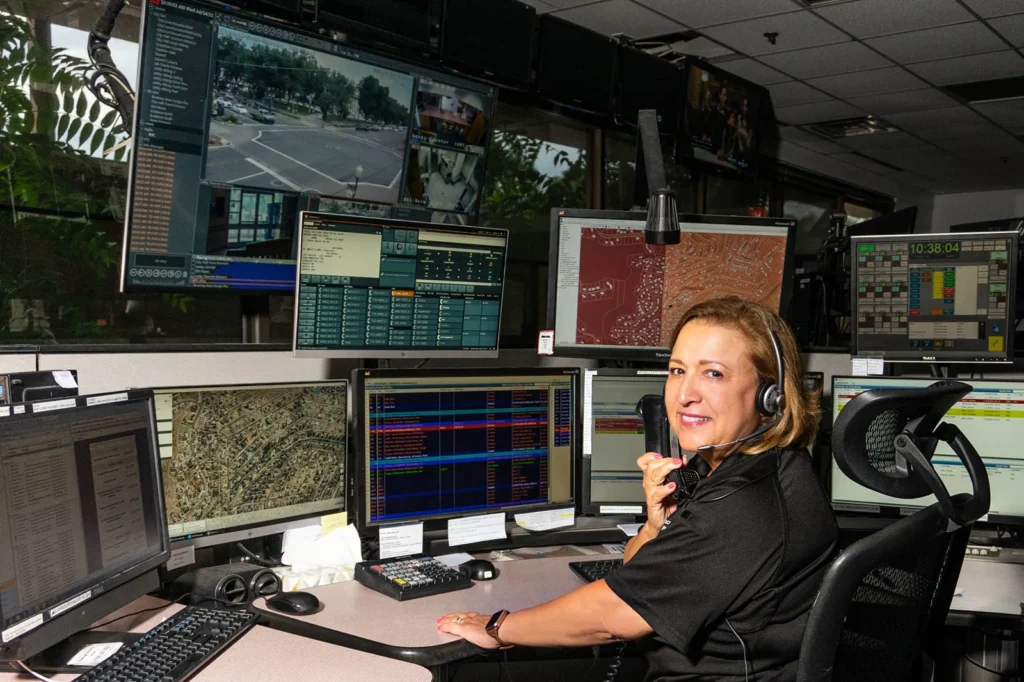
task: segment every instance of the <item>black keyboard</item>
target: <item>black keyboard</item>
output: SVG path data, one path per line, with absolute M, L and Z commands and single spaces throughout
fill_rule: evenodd
M 378 561 L 357 562 L 355 570 L 355 579 L 365 586 L 400 601 L 441 594 L 471 587 L 473 580 L 427 555 L 417 556 Z
M 189 606 L 145 634 L 136 644 L 122 649 L 112 657 L 76 679 L 77 682 L 179 682 L 190 678 L 240 636 L 255 624 L 257 615 L 241 610 L 228 611 Z
M 579 562 L 570 562 L 568 565 L 571 571 L 586 582 L 589 583 L 606 578 L 609 574 L 622 565 L 622 559 L 615 559 L 611 560 L 599 560 Z

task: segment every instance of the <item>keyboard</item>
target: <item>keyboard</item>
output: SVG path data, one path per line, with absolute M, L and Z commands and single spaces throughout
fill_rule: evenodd
M 622 559 L 611 559 L 607 560 L 598 560 L 579 562 L 570 562 L 568 565 L 571 571 L 586 582 L 589 583 L 606 578 L 609 574 L 622 565 Z
M 256 623 L 257 615 L 241 610 L 221 610 L 190 606 L 180 611 L 148 632 L 134 645 L 124 647 L 112 657 L 77 678 L 75 682 L 179 682 L 190 678 Z
M 355 579 L 363 585 L 397 600 L 402 601 L 451 592 L 472 587 L 472 580 L 468 577 L 427 555 L 413 556 L 388 560 L 360 562 L 356 564 Z

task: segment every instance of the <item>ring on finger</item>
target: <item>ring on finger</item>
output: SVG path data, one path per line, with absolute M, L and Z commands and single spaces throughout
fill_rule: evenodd
M 453 623 L 457 624 L 461 624 L 463 620 L 462 616 L 457 616 L 453 619 Z

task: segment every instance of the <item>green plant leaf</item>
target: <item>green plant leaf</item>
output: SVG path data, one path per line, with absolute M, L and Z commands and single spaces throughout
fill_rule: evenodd
M 75 118 L 74 120 L 73 118 L 69 127 L 67 138 L 69 140 L 74 139 L 80 128 L 82 123 L 81 119 Z
M 90 154 L 95 155 L 102 143 L 104 138 L 104 133 L 102 129 L 98 128 L 93 133 L 89 148 Z
M 86 98 L 84 91 L 79 93 L 77 100 L 75 112 L 78 117 L 80 118 L 85 116 L 87 103 Z
M 57 138 L 62 139 L 67 131 L 70 124 L 70 116 L 66 113 L 61 115 L 58 121 L 57 130 Z
M 94 127 L 91 122 L 86 122 L 83 126 L 81 132 L 80 140 L 82 145 L 83 145 L 88 141 L 92 134 Z
M 73 111 L 74 107 L 74 100 L 70 89 L 64 89 L 63 98 L 63 103 L 62 108 L 64 112 L 69 113 Z
M 111 110 L 104 116 L 100 123 L 101 127 L 108 130 L 115 120 L 116 115 L 117 117 L 117 111 Z
M 117 149 L 114 153 L 113 157 L 115 161 L 121 161 L 125 156 L 129 147 L 125 146 Z
M 89 114 L 88 115 L 89 121 L 95 123 L 99 116 L 100 110 L 100 104 L 99 100 L 95 100 L 89 110 Z

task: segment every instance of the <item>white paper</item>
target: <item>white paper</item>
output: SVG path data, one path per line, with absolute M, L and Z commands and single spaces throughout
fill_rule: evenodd
M 17 415 L 25 413 L 25 406 L 23 405 L 14 405 L 12 409 L 13 409 L 13 414 Z
M 624 532 L 627 536 L 632 537 L 637 535 L 639 531 L 643 524 L 641 523 L 634 523 L 630 524 L 618 524 L 617 527 Z
M 415 523 L 396 526 L 385 526 L 380 528 L 379 535 L 379 553 L 381 559 L 385 559 L 423 553 L 423 523 Z
M 593 407 L 592 403 L 593 393 L 593 377 L 598 373 L 597 370 L 585 369 L 584 373 L 583 414 L 583 427 L 582 452 L 583 456 L 592 456 L 593 423 Z
M 618 544 L 603 544 L 603 547 L 611 553 L 616 554 L 623 554 L 625 550 L 625 544 L 620 543 Z
M 573 526 L 575 522 L 574 508 L 567 508 L 515 514 L 515 521 L 518 526 L 531 531 L 544 531 L 567 526 Z
M 643 507 L 640 505 L 601 505 L 599 508 L 599 514 L 620 515 L 639 515 L 643 513 Z
M 112 642 L 108 643 L 92 644 L 80 650 L 68 663 L 69 666 L 92 667 L 98 665 L 112 656 L 124 645 L 120 642 Z
M 473 555 L 463 552 L 459 552 L 435 557 L 436 560 L 449 567 L 454 568 L 466 562 L 474 559 Z
M 450 519 L 447 524 L 448 540 L 449 547 L 498 539 L 505 539 L 507 535 L 505 527 L 505 512 L 499 512 L 491 514 Z
M 852 358 L 852 376 L 868 376 L 868 360 L 865 358 Z
M 51 372 L 58 385 L 67 389 L 73 389 L 78 388 L 77 382 L 71 372 L 67 370 L 55 370 Z
M 282 539 L 282 554 L 288 552 L 301 545 L 313 543 L 321 537 L 321 528 L 318 520 L 310 525 L 286 530 L 283 534 Z
M 67 399 L 33 403 L 33 413 L 42 413 L 62 409 L 67 409 L 75 407 L 77 403 L 75 398 L 69 398 Z
M 354 525 L 350 524 L 343 527 L 336 528 L 327 534 L 310 542 L 292 544 L 282 557 L 282 562 L 296 571 L 318 571 L 322 569 L 334 569 L 352 567 L 362 559 L 362 552 L 360 538 Z
M 128 399 L 128 395 L 125 391 L 121 393 L 102 395 L 101 396 L 87 397 L 86 402 L 87 406 L 99 405 L 127 401 Z
M 538 355 L 554 355 L 554 330 L 541 330 L 538 335 L 538 346 L 537 351 Z
M 882 359 L 871 358 L 867 360 L 867 375 L 884 375 L 884 360 Z
M 960 597 L 964 596 L 964 588 L 960 587 L 956 587 L 954 593 L 954 597 Z
M 167 570 L 175 570 L 195 563 L 195 546 L 189 545 L 184 547 L 173 549 L 166 565 Z
M 0 417 L 5 417 L 10 415 L 10 407 L 8 406 L 0 406 Z

